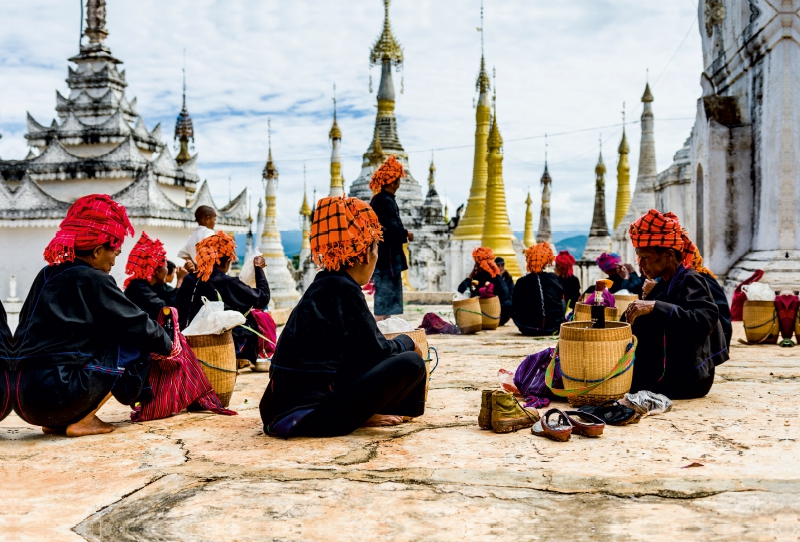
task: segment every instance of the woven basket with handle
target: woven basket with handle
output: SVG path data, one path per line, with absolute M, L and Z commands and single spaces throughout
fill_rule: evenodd
M 742 316 L 744 329 L 748 343 L 773 344 L 777 343 L 779 335 L 779 323 L 777 310 L 773 301 L 754 301 L 748 300 L 744 303 Z
M 632 335 L 631 327 L 628 323 L 607 322 L 605 328 L 592 328 L 590 322 L 569 322 L 561 325 L 559 343 L 547 371 L 546 381 L 556 395 L 567 397 L 571 406 L 597 405 L 611 399 L 620 399 L 630 390 L 633 372 L 633 365 L 636 340 Z M 560 365 L 565 389 L 552 389 L 552 378 L 556 357 L 560 358 Z
M 499 298 L 496 296 L 484 299 L 479 299 L 482 321 L 482 330 L 496 330 L 499 326 L 501 314 L 501 308 Z
M 634 301 L 638 300 L 640 298 L 636 295 L 622 294 L 614 294 L 615 299 L 616 303 L 615 303 L 620 315 L 624 314 L 628 306 Z
M 211 385 L 225 408 L 229 405 L 237 377 L 237 362 L 232 332 L 229 331 L 218 335 L 206 335 L 186 336 L 187 341 L 198 359 Z
M 462 334 L 473 334 L 482 329 L 482 314 L 479 300 L 476 296 L 468 299 L 453 302 L 453 312 L 456 320 L 456 324 L 459 328 Z
M 581 303 L 577 303 L 575 310 L 575 316 L 574 321 L 578 322 L 585 321 L 591 321 L 591 310 L 592 306 Z M 604 311 L 605 313 L 605 320 L 608 322 L 615 321 L 613 322 L 619 321 L 620 315 L 623 313 L 617 308 L 606 307 Z

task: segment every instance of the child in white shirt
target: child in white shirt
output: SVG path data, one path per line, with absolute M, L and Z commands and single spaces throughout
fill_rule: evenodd
M 198 226 L 189 237 L 186 245 L 178 252 L 178 257 L 192 263 L 192 268 L 196 263 L 196 245 L 201 241 L 215 234 L 214 228 L 216 224 L 217 215 L 214 209 L 208 206 L 199 206 L 195 212 L 195 216 Z

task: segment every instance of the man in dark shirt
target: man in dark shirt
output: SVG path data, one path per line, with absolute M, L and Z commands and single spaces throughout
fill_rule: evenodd
M 402 272 L 408 269 L 406 258 L 403 248 L 404 244 L 414 239 L 413 233 L 405 229 L 400 216 L 395 196 L 405 175 L 403 166 L 391 155 L 384 164 L 374 173 L 370 186 L 375 194 L 370 203 L 383 229 L 383 238 L 378 245 L 378 262 L 372 279 L 375 287 L 374 304 L 374 312 L 376 320 L 380 320 L 403 313 Z
M 500 275 L 505 284 L 509 294 L 513 296 L 514 284 L 513 278 L 510 274 L 505 268 L 505 259 L 499 256 L 495 258 L 495 262 L 498 267 L 500 271 Z
M 388 341 L 377 328 L 361 289 L 372 276 L 378 255 L 378 241 L 381 237 L 381 226 L 376 215 L 366 203 L 355 198 L 330 197 L 320 200 L 315 211 L 311 234 L 312 259 L 322 268 L 291 314 L 278 341 L 270 370 L 270 380 L 259 406 L 265 433 L 287 438 L 293 436 L 339 436 L 348 434 L 360 426 L 379 426 L 400 424 L 405 418 L 423 415 L 426 371 L 418 345 L 406 334 Z
M 131 404 L 138 400 L 149 366 L 149 353 L 171 354 L 172 342 L 168 334 L 145 313 L 127 299 L 109 274 L 119 253 L 124 236 L 134 234 L 125 209 L 106 195 L 91 195 L 77 200 L 70 209 L 58 232 L 45 251 L 45 258 L 49 265 L 38 274 L 23 305 L 15 337 L 15 351 L 10 360 L 11 380 L 15 388 L 14 410 L 26 422 L 43 427 L 44 432 L 80 436 L 112 432 L 115 427 L 97 418 L 96 413 L 112 395 L 124 404 Z

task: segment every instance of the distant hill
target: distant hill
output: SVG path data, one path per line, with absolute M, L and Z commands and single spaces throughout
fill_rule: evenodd
M 299 254 L 302 242 L 301 231 L 299 230 L 290 230 L 288 231 L 281 231 L 280 233 L 286 256 L 290 258 Z M 236 252 L 241 261 L 244 257 L 246 250 L 246 245 L 247 235 L 238 233 L 234 235 L 237 247 Z
M 576 236 L 570 237 L 556 242 L 555 244 L 557 251 L 568 250 L 576 260 L 581 259 L 588 237 L 587 235 L 578 235 Z

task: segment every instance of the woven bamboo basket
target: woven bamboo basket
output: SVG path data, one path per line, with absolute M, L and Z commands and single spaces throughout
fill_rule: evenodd
M 795 339 L 796 341 L 800 341 L 800 309 L 798 309 L 798 312 L 796 316 L 795 323 Z
M 574 321 L 578 322 L 591 321 L 591 306 L 583 303 L 577 303 L 574 311 L 575 315 Z M 604 309 L 606 322 L 618 322 L 622 313 L 619 308 L 611 308 L 607 307 Z
M 431 372 L 430 365 L 431 361 L 429 353 L 430 351 L 427 340 L 426 334 L 424 329 L 419 328 L 412 331 L 395 333 L 384 334 L 385 338 L 389 340 L 403 334 L 407 335 L 419 346 L 421 351 L 427 354 L 428 359 L 424 359 L 425 363 L 427 375 L 425 389 L 425 401 L 427 401 L 428 395 L 429 383 Z
M 229 331 L 218 335 L 208 335 L 186 336 L 187 341 L 200 362 L 203 370 L 224 407 L 229 405 L 237 377 L 237 361 L 232 333 Z
M 636 295 L 620 294 L 614 294 L 616 307 L 619 311 L 619 315 L 624 314 L 627 308 L 633 301 L 636 301 L 640 298 Z
M 743 311 L 743 323 L 747 341 L 750 343 L 773 344 L 777 343 L 779 335 L 779 324 L 777 310 L 773 301 L 751 301 L 749 300 L 744 302 Z
M 501 308 L 498 296 L 494 296 L 486 299 L 479 299 L 479 303 L 481 312 L 482 326 L 482 330 L 494 330 L 499 327 L 501 312 Z
M 453 312 L 456 320 L 456 324 L 459 328 L 462 334 L 473 334 L 482 329 L 482 317 L 480 304 L 478 298 L 475 297 L 467 299 L 453 302 Z
M 631 327 L 628 323 L 606 322 L 606 328 L 591 328 L 591 322 L 570 322 L 561 324 L 559 343 L 560 365 L 565 388 L 585 387 L 608 376 L 626 352 L 627 347 L 633 341 Z M 585 394 L 567 397 L 571 406 L 598 405 L 608 400 L 621 398 L 630 390 L 633 372 L 632 368 L 608 380 Z

